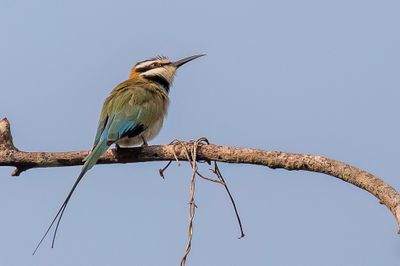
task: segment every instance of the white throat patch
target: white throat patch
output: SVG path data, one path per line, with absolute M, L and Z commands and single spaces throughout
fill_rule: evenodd
M 164 78 L 169 84 L 170 85 L 172 85 L 173 79 L 176 72 L 176 68 L 174 66 L 170 65 L 167 65 L 165 66 L 152 69 L 149 70 L 140 74 L 140 76 L 144 77 L 148 77 L 157 76 Z

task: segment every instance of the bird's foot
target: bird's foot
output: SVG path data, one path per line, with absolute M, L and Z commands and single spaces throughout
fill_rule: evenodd
M 143 145 L 142 143 L 141 147 L 145 147 L 149 146 L 146 140 L 142 135 L 141 138 L 143 142 Z

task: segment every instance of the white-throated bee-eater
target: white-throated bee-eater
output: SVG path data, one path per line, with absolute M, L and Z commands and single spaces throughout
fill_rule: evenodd
M 159 133 L 166 115 L 169 102 L 168 94 L 176 72 L 179 67 L 190 61 L 202 56 L 204 54 L 191 56 L 174 62 L 172 62 L 166 57 L 158 57 L 139 62 L 135 65 L 130 73 L 129 78 L 114 88 L 103 104 L 93 148 L 84 160 L 84 164 L 78 177 L 60 208 L 36 248 L 34 254 L 43 241 L 54 224 L 56 224 L 52 242 L 53 247 L 60 222 L 69 201 L 75 189 L 85 173 L 95 165 L 98 160 L 108 149 L 113 143 L 118 147 L 129 147 L 141 144 L 145 145 Z

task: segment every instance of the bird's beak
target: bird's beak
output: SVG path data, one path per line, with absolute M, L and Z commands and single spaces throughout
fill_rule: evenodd
M 172 63 L 176 68 L 178 68 L 183 65 L 195 59 L 200 57 L 205 56 L 205 54 L 201 54 L 199 55 L 195 55 L 188 57 L 182 59 Z

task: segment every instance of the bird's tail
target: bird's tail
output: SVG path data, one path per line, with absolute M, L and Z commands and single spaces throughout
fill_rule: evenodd
M 78 184 L 89 169 L 90 169 L 94 166 L 100 157 L 102 155 L 105 153 L 111 144 L 105 140 L 101 140 L 84 160 L 84 164 L 78 177 L 71 189 L 65 200 L 58 211 L 42 238 L 36 247 L 32 255 L 34 255 L 56 221 L 57 220 L 56 226 L 53 237 L 52 244 L 52 249 L 54 246 L 55 240 L 60 222 L 61 220 L 67 205 L 72 195 Z
M 99 143 L 98 144 L 83 161 L 84 161 L 84 164 L 81 172 L 85 172 L 82 174 L 84 174 L 89 170 L 96 164 L 98 160 L 108 149 L 111 144 L 109 142 L 108 144 L 106 140 L 104 140 Z

